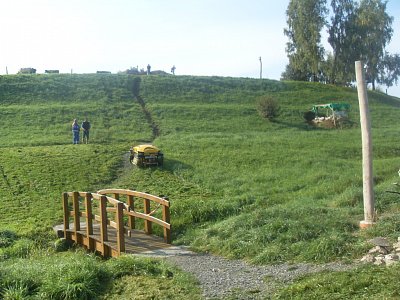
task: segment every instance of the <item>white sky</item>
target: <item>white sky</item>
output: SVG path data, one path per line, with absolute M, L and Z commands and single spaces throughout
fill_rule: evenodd
M 57 69 L 64 73 L 94 73 L 98 70 L 106 70 L 114 73 L 133 67 L 145 68 L 149 63 L 153 70 L 163 70 L 167 72 L 175 65 L 177 75 L 210 75 L 259 78 L 259 57 L 262 57 L 264 78 L 279 79 L 288 61 L 285 52 L 286 38 L 283 33 L 286 23 L 285 13 L 289 0 L 0 0 L 0 74 L 6 74 L 6 66 L 9 74 L 16 74 L 21 67 L 35 67 L 38 73 L 44 73 L 44 69 Z M 390 53 L 400 53 L 400 21 L 395 17 L 393 39 L 388 49 Z M 396 17 L 400 15 L 400 0 L 390 0 L 388 4 L 388 14 Z M 400 98 L 400 86 L 389 89 L 389 93 Z

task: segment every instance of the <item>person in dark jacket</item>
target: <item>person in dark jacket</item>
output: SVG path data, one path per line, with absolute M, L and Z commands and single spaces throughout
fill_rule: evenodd
M 82 122 L 81 127 L 83 131 L 82 143 L 84 143 L 88 144 L 89 140 L 89 131 L 91 127 L 90 122 L 89 122 L 86 117 L 85 120 Z

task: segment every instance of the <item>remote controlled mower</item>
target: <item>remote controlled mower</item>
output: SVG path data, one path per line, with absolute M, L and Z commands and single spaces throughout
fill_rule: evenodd
M 152 166 L 153 165 L 159 166 L 163 165 L 163 154 L 160 150 L 160 149 L 150 144 L 144 144 L 140 145 L 134 146 L 130 149 L 130 161 L 131 163 L 140 167 Z

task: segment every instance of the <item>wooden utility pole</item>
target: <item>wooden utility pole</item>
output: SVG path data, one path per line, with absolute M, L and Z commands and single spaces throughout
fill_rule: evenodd
M 259 59 L 260 63 L 260 79 L 262 79 L 262 59 L 260 55 Z
M 362 156 L 363 178 L 363 188 L 364 210 L 364 220 L 360 222 L 360 227 L 365 228 L 373 225 L 375 220 L 374 196 L 373 185 L 372 149 L 371 129 L 369 112 L 367 91 L 366 87 L 365 74 L 362 61 L 356 61 L 355 63 L 357 86 L 360 114 L 360 118 L 362 137 Z

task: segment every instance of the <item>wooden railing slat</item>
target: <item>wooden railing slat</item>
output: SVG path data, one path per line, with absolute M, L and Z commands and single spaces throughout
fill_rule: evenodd
M 129 212 L 125 212 L 126 215 L 140 218 L 141 219 L 150 221 L 159 225 L 165 228 L 170 228 L 170 224 L 163 221 L 152 216 L 148 215 L 138 212 L 131 211 Z
M 167 200 L 161 197 L 156 196 L 146 193 L 136 191 L 120 189 L 102 189 L 104 190 L 100 190 L 96 193 L 101 194 L 116 194 L 129 195 L 140 198 L 146 198 L 150 200 L 161 204 L 162 205 L 166 206 L 170 206 L 170 202 Z

